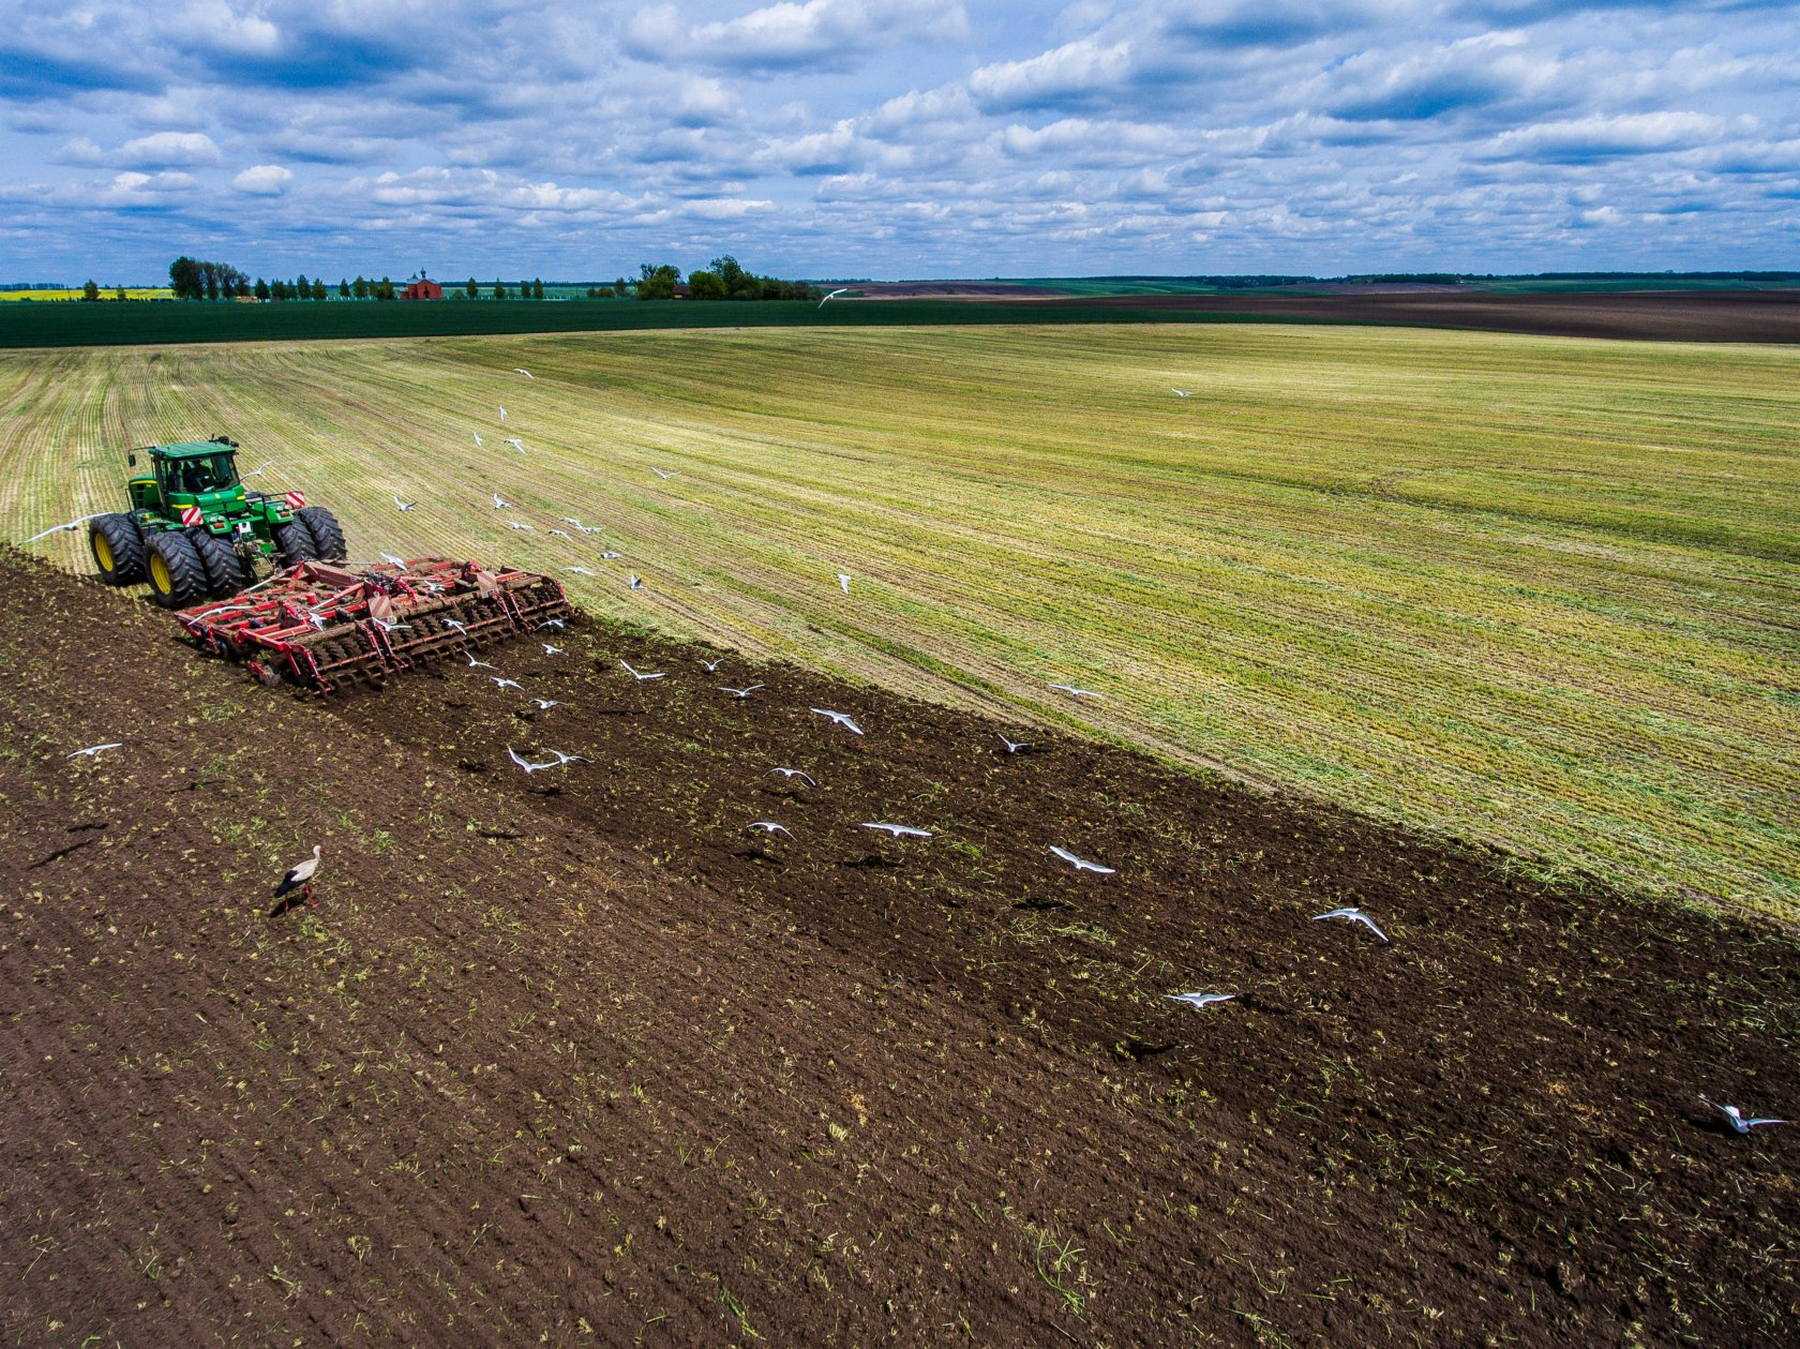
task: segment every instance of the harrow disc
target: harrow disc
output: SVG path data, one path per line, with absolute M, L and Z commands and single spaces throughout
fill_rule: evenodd
M 377 684 L 393 673 L 492 645 L 572 612 L 563 587 L 553 577 L 511 569 L 487 570 L 473 562 L 421 557 L 399 565 L 302 562 L 282 570 L 235 597 L 184 609 L 175 615 L 190 639 L 214 654 L 248 663 L 260 679 L 291 682 L 324 694 L 357 684 Z

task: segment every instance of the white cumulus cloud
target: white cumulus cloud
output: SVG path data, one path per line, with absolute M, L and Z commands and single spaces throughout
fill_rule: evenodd
M 254 195 L 272 196 L 281 194 L 293 177 L 293 172 L 284 166 L 273 164 L 261 164 L 246 168 L 232 179 L 232 186 L 239 191 Z

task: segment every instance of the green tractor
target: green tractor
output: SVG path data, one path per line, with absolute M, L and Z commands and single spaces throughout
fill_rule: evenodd
M 133 475 L 128 482 L 130 511 L 96 516 L 90 523 L 90 548 L 103 580 L 116 586 L 148 581 L 156 603 L 174 609 L 233 595 L 258 579 L 257 565 L 266 560 L 283 567 L 304 561 L 343 561 L 347 555 L 346 539 L 335 517 L 325 508 L 307 506 L 301 492 L 265 493 L 247 491 L 236 467 L 237 444 L 222 436 L 209 441 L 182 442 L 130 452 L 127 465 L 136 468 L 140 453 L 149 455 L 150 471 Z

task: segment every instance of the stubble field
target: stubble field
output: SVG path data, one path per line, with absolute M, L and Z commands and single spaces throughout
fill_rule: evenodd
M 462 553 L 555 570 L 583 608 L 973 708 L 1075 729 L 1513 852 L 1550 878 L 1590 874 L 1637 891 L 1721 899 L 1792 917 L 1800 892 L 1800 704 L 1795 691 L 1800 351 L 1370 329 L 1137 327 L 702 331 L 0 353 L 0 537 L 13 539 L 121 501 L 123 446 L 226 432 L 244 443 L 244 466 L 338 510 L 357 553 Z M 36 545 L 57 564 L 87 570 L 82 534 L 69 532 Z M 1100 699 L 1070 702 L 1050 682 L 1098 691 Z

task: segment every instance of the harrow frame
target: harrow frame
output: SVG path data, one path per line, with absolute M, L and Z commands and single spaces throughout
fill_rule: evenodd
M 403 565 L 305 562 L 283 569 L 239 594 L 181 610 L 175 616 L 190 639 L 212 654 L 242 662 L 267 683 L 291 682 L 325 695 L 355 684 L 378 685 L 391 674 L 492 645 L 573 612 L 562 585 L 550 576 L 507 568 L 488 570 L 473 562 L 429 557 L 407 560 Z

